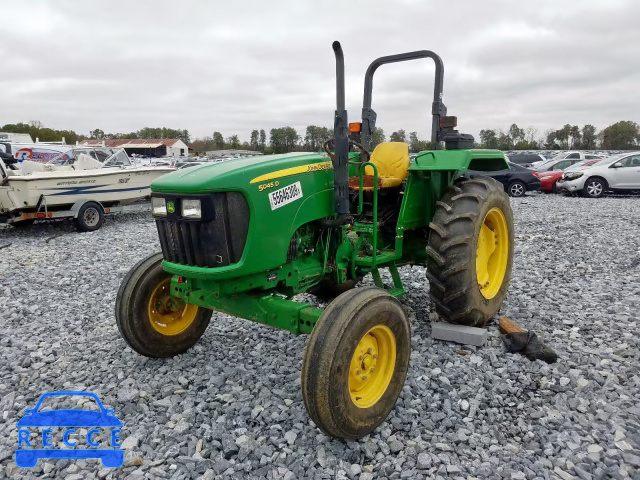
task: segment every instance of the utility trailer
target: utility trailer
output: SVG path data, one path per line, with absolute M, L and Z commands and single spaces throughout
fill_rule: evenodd
M 15 211 L 5 215 L 0 215 L 0 223 L 9 224 L 17 228 L 23 228 L 31 226 L 37 220 L 72 219 L 78 230 L 83 232 L 98 230 L 102 225 L 106 216 L 125 213 L 132 213 L 138 211 L 150 210 L 150 203 L 148 199 L 129 205 L 117 205 L 105 206 L 98 201 L 89 199 L 81 200 L 69 207 L 47 207 L 46 197 L 42 196 L 41 201 L 35 211 L 31 208 L 26 211 Z

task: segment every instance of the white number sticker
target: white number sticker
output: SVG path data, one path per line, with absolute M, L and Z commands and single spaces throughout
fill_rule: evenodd
M 303 197 L 303 195 L 300 182 L 299 181 L 295 183 L 270 193 L 269 194 L 269 198 L 272 210 L 279 208 L 292 202 Z

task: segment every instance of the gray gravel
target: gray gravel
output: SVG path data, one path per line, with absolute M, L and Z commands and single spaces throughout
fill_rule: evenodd
M 581 199 L 539 195 L 513 201 L 516 218 L 517 242 L 514 274 L 504 313 L 526 328 L 533 329 L 559 353 L 559 362 L 551 366 L 506 353 L 495 324 L 489 326 L 489 342 L 484 348 L 464 347 L 430 340 L 430 321 L 435 319 L 422 268 L 401 269 L 410 295 L 402 300 L 410 314 L 413 332 L 411 365 L 406 386 L 392 415 L 375 433 L 357 442 L 345 443 L 327 438 L 310 423 L 302 402 L 299 377 L 306 338 L 218 314 L 200 342 L 188 353 L 170 360 L 149 360 L 132 352 L 119 336 L 112 311 L 120 280 L 137 260 L 159 249 L 153 222 L 145 215 L 127 215 L 108 220 L 99 232 L 79 234 L 68 223 L 38 224 L 24 232 L 0 226 L 0 252 L 0 477 L 95 478 L 340 478 L 357 479 L 386 478 L 640 478 L 640 376 L 638 372 L 640 312 L 640 198 Z M 124 423 L 125 467 L 107 471 L 96 461 L 41 461 L 34 470 L 19 470 L 12 461 L 17 437 L 15 423 L 24 408 L 32 407 L 42 391 L 80 389 L 95 391 Z

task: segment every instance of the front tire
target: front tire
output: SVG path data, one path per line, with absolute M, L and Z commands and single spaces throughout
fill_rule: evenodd
M 302 372 L 302 394 L 307 411 L 317 426 L 328 435 L 347 440 L 355 440 L 368 434 L 387 418 L 403 388 L 409 364 L 411 340 L 409 323 L 403 308 L 397 300 L 383 290 L 373 287 L 353 289 L 339 296 L 328 306 L 313 329 L 305 353 Z
M 588 178 L 583 188 L 583 193 L 585 197 L 592 198 L 601 198 L 605 193 L 608 187 L 607 182 L 603 179 L 598 177 Z
M 150 256 L 136 264 L 125 277 L 118 291 L 115 312 L 118 329 L 129 346 L 141 355 L 154 358 L 164 358 L 183 353 L 196 343 L 206 329 L 212 316 L 212 311 L 195 305 L 186 304 L 170 295 L 170 287 L 171 275 L 163 270 L 161 264 L 163 259 L 162 254 L 158 253 Z
M 427 249 L 427 277 L 430 283 L 430 293 L 438 314 L 449 323 L 481 327 L 497 314 L 506 295 L 511 276 L 514 246 L 513 217 L 508 197 L 500 183 L 488 177 L 471 176 L 450 186 L 443 198 L 436 203 L 436 211 L 431 223 Z

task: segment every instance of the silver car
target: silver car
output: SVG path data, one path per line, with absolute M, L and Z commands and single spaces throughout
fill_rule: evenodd
M 557 183 L 557 191 L 580 194 L 592 198 L 600 198 L 608 191 L 621 192 L 640 191 L 640 152 L 628 152 L 606 158 L 591 166 L 586 166 L 569 172 L 565 172 L 563 176 Z

